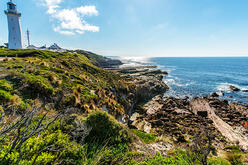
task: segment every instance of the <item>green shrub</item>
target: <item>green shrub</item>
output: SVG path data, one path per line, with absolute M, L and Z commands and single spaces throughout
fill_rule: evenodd
M 195 159 L 195 158 L 190 152 L 182 151 L 175 151 L 171 156 L 165 157 L 160 154 L 158 154 L 154 157 L 147 158 L 146 160 L 140 163 L 134 163 L 137 165 L 189 165 L 193 164 L 196 165 L 201 165 L 201 163 Z
M 7 102 L 13 97 L 9 92 L 2 90 L 0 90 L 0 101 L 3 102 Z
M 155 142 L 156 138 L 157 137 L 150 135 L 152 134 L 142 132 L 138 130 L 134 129 L 131 129 L 132 132 L 140 138 L 143 142 L 148 144 L 151 143 Z
M 52 133 L 45 132 L 41 135 L 37 137 L 30 138 L 23 146 L 21 150 L 24 154 L 21 161 L 20 160 L 20 164 L 31 165 L 34 161 L 36 157 L 37 156 L 38 156 L 35 162 L 35 164 L 50 164 L 54 162 L 59 162 L 59 160 L 55 160 L 60 156 L 60 160 L 65 160 L 65 163 L 71 161 L 75 163 L 76 164 L 82 164 L 83 160 L 84 149 L 79 145 L 77 143 L 71 142 L 69 141 L 69 137 L 65 134 L 63 133 L 59 130 L 56 131 Z M 18 159 L 20 155 L 20 153 L 16 150 L 11 153 L 7 153 L 6 159 L 4 159 L 4 164 L 15 164 Z M 0 161 L 4 157 L 10 146 L 7 146 L 0 150 Z M 57 149 L 60 152 L 56 152 Z
M 103 145 L 108 144 L 108 146 L 115 146 L 121 144 L 125 144 L 130 142 L 130 137 L 127 130 L 122 127 L 115 119 L 106 113 L 104 112 L 98 111 L 91 114 L 87 117 L 86 122 L 92 129 L 89 135 L 86 139 L 86 142 L 90 143 L 94 143 L 103 144 Z
M 13 90 L 13 88 L 11 84 L 6 80 L 0 80 L 0 89 L 7 91 L 9 91 Z
M 226 159 L 233 165 L 241 165 L 245 164 L 243 162 L 243 154 L 240 149 L 240 146 L 238 145 L 229 145 L 231 146 L 227 146 L 224 148 L 231 151 L 229 152 L 227 152 L 226 155 Z
M 224 148 L 227 150 L 231 150 L 233 152 L 240 152 L 240 146 L 238 145 L 229 145 Z
M 39 133 L 39 135 L 31 137 L 22 145 L 20 150 L 13 149 L 11 153 L 9 150 L 12 146 L 11 144 L 5 145 L 0 146 L 0 164 L 7 165 L 15 165 L 22 154 L 19 164 L 23 164 L 28 165 L 36 164 L 41 165 L 62 163 L 63 164 L 76 164 L 80 165 L 84 163 L 86 154 L 85 147 L 75 142 L 70 142 L 70 137 L 59 129 L 60 120 L 57 120 L 46 130 Z M 29 128 L 35 127 L 39 123 L 38 119 L 41 117 L 36 117 L 32 122 Z M 21 129 L 20 131 L 25 131 L 25 129 Z M 46 122 L 48 121 L 43 121 Z
M 209 158 L 208 162 L 209 164 L 210 165 L 231 165 L 230 162 L 227 161 L 227 160 L 220 158 Z
M 24 78 L 24 82 L 25 80 L 30 86 L 30 88 L 33 88 L 38 94 L 38 92 L 45 95 L 53 95 L 55 92 L 53 87 L 48 80 L 48 79 L 43 77 L 39 75 L 30 74 L 26 73 L 22 74 L 19 75 Z
M 226 158 L 231 164 L 232 165 L 244 165 L 242 161 L 242 154 L 240 153 L 234 152 L 230 152 L 232 153 L 228 153 L 226 154 Z
M 130 152 L 126 149 L 128 148 L 126 144 L 121 144 L 114 147 L 102 147 L 102 148 L 98 146 L 96 149 L 97 150 L 92 150 L 88 156 L 88 164 L 107 165 L 111 164 L 120 165 L 128 165 L 133 164 L 135 157 L 143 156 L 142 155 L 142 154 L 134 152 Z

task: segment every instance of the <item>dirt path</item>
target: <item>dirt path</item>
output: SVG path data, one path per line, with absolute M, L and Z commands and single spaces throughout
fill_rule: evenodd
M 248 137 L 247 137 L 243 135 L 239 132 L 233 129 L 230 125 L 223 121 L 220 117 L 215 114 L 215 109 L 210 107 L 209 103 L 206 100 L 202 99 L 196 99 L 191 101 L 191 105 L 193 112 L 197 114 L 197 111 L 207 111 L 208 113 L 208 117 L 213 121 L 215 126 L 222 134 L 224 136 L 232 142 L 235 143 L 239 142 L 238 143 L 244 150 L 248 150 Z

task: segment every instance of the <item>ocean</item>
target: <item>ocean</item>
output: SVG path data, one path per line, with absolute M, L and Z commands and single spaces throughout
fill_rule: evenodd
M 197 96 L 209 96 L 213 92 L 219 93 L 224 92 L 224 95 L 219 98 L 236 102 L 240 102 L 248 104 L 248 93 L 242 91 L 242 90 L 248 90 L 248 57 L 230 57 L 226 58 L 222 57 L 206 58 L 208 57 L 190 58 L 185 58 L 177 57 L 179 58 L 167 57 L 161 57 L 157 58 L 130 58 L 125 60 L 129 62 L 125 65 L 157 65 L 159 69 L 165 70 L 169 73 L 164 79 L 165 83 L 170 86 L 170 90 L 164 95 L 182 98 L 187 96 L 191 98 Z M 234 92 L 229 89 L 230 84 L 231 85 L 238 87 L 241 91 L 237 92 Z

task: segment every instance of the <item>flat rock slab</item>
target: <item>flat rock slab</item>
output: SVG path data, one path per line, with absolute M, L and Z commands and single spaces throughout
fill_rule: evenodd
M 164 104 L 159 103 L 159 99 L 160 101 L 161 99 L 159 95 L 155 97 L 150 101 L 143 106 L 143 107 L 145 110 L 147 115 L 151 115 L 156 113 L 159 112 L 163 105 Z
M 191 106 L 192 111 L 197 113 L 199 111 L 204 110 L 208 112 L 208 116 L 213 122 L 215 126 L 221 133 L 224 136 L 231 141 L 231 142 L 236 143 L 238 142 L 241 147 L 245 150 L 248 150 L 248 137 L 246 136 L 244 136 L 244 134 L 236 129 L 235 129 L 228 124 L 215 114 L 215 109 L 211 107 L 210 106 L 208 102 L 204 99 L 198 98 L 197 99 L 193 99 L 190 104 Z

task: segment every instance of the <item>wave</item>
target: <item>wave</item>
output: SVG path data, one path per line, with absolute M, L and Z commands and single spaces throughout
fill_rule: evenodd
M 222 83 L 220 84 L 216 87 L 217 91 L 223 91 L 228 93 L 232 92 L 230 88 L 230 84 L 225 82 L 226 83 Z
M 165 93 L 164 96 L 169 97 L 173 97 L 181 99 L 187 98 L 192 99 L 194 96 L 189 93 L 179 93 L 175 90 L 171 89 Z
M 222 83 L 220 84 L 215 88 L 219 91 L 223 91 L 229 93 L 233 92 L 232 91 L 230 88 L 230 86 L 234 86 L 240 89 L 241 90 L 247 90 L 248 88 L 247 87 L 243 87 L 237 84 L 235 84 L 224 82 L 226 83 Z
M 187 82 L 189 83 L 184 83 L 180 82 L 180 79 L 178 77 L 168 76 L 164 79 L 164 81 L 167 85 L 171 87 L 172 86 L 182 87 L 186 86 L 184 87 L 189 86 L 195 84 L 195 81 Z

